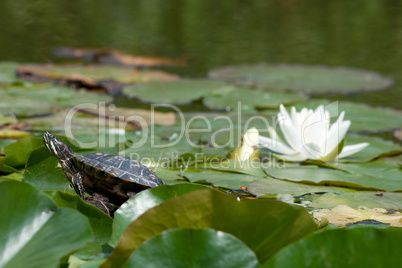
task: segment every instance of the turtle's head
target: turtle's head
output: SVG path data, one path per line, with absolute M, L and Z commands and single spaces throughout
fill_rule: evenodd
M 61 160 L 65 160 L 69 158 L 70 158 L 70 154 L 73 153 L 72 149 L 65 143 L 52 134 L 48 132 L 45 132 L 43 139 L 44 143 L 51 153 L 55 156 Z

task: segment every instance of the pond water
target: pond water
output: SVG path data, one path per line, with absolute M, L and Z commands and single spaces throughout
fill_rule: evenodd
M 52 48 L 59 46 L 84 47 L 111 47 L 130 54 L 184 58 L 188 60 L 189 67 L 170 70 L 187 77 L 202 77 L 211 69 L 219 66 L 263 62 L 274 63 L 281 62 L 315 64 L 323 64 L 333 66 L 347 66 L 374 70 L 395 80 L 395 85 L 386 91 L 345 96 L 332 96 L 333 99 L 346 99 L 378 106 L 401 108 L 402 86 L 402 0 L 342 0 L 332 1 L 310 0 L 306 1 L 286 0 L 255 1 L 175 0 L 119 1 L 119 3 L 103 0 L 95 1 L 40 0 L 36 1 L 22 0 L 1 0 L 0 5 L 0 61 L 6 60 L 26 62 L 44 62 L 55 61 L 52 55 Z

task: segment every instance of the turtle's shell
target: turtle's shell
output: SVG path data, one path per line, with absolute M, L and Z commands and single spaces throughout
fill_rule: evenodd
M 156 176 L 154 172 L 139 162 L 122 156 L 110 155 L 102 153 L 97 153 L 86 155 L 81 155 L 73 153 L 71 155 L 75 160 L 80 170 L 84 174 L 83 183 L 85 190 L 91 194 L 95 192 L 105 195 L 113 203 L 119 205 L 124 202 L 130 197 L 143 190 L 165 184 Z

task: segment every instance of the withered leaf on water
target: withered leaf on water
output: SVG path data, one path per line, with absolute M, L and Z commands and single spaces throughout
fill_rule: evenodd
M 186 66 L 186 61 L 182 60 L 166 58 L 152 57 L 142 56 L 138 56 L 127 54 L 120 52 L 114 49 L 107 48 L 103 49 L 83 48 L 77 48 L 62 47 L 53 49 L 53 53 L 57 58 L 72 59 L 83 59 L 87 61 L 104 64 L 111 64 L 129 66 L 143 67 L 164 66 Z
M 60 84 L 64 84 L 76 88 L 83 87 L 89 89 L 101 89 L 113 94 L 119 92 L 123 85 L 131 83 L 158 81 L 171 81 L 178 80 L 180 76 L 157 70 L 143 70 L 113 66 L 81 65 L 62 65 L 46 64 L 44 65 L 36 65 L 18 66 L 16 70 L 18 76 L 24 79 L 34 82 L 45 82 L 54 81 Z

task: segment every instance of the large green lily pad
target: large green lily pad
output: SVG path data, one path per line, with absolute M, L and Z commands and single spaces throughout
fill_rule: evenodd
M 304 208 L 296 207 L 274 200 L 254 200 L 238 201 L 233 197 L 215 190 L 198 190 L 166 201 L 159 205 L 148 210 L 127 227 L 118 245 L 105 263 L 100 267 L 119 267 L 127 261 L 131 253 L 135 251 L 141 244 L 150 238 L 166 230 L 178 228 L 210 228 L 232 234 L 241 240 L 254 251 L 261 262 L 265 261 L 282 247 L 310 233 L 316 229 L 316 225 L 311 217 Z
M 144 213 L 149 209 L 160 204 L 164 201 L 196 190 L 203 189 L 207 189 L 207 187 L 199 185 L 186 183 L 182 183 L 175 185 L 165 185 L 143 191 L 133 197 L 123 204 L 114 214 L 113 229 L 112 237 L 109 244 L 115 247 L 118 243 L 126 227 L 132 222 Z
M 402 125 L 402 111 L 385 108 L 370 107 L 370 106 L 362 104 L 358 104 L 341 101 L 337 103 L 326 100 L 312 100 L 307 103 L 294 105 L 299 112 L 301 108 L 306 107 L 312 109 L 316 109 L 319 105 L 323 105 L 330 112 L 331 118 L 336 119 L 342 111 L 345 111 L 345 120 L 350 120 L 351 122 L 350 131 L 369 131 L 373 132 L 396 129 Z
M 127 86 L 123 88 L 123 93 L 131 97 L 137 98 L 144 102 L 152 103 L 175 104 L 185 104 L 201 98 L 210 92 L 226 86 L 224 82 L 215 81 L 204 79 L 198 79 L 196 80 L 183 80 L 168 82 L 160 82 L 146 83 Z
M 399 267 L 400 263 L 400 242 L 402 239 L 402 230 L 399 228 L 379 229 L 373 228 L 354 228 L 352 229 L 338 229 L 325 231 L 303 239 L 285 248 L 262 266 L 263 268 L 282 267 L 373 267 Z
M 281 90 L 302 91 L 311 94 L 345 93 L 380 90 L 387 88 L 393 84 L 393 79 L 383 77 L 377 73 L 371 71 L 340 67 L 330 67 L 318 65 L 282 64 L 258 64 L 256 65 L 232 66 L 215 69 L 209 72 L 210 78 L 228 81 L 233 81 L 241 84 L 258 86 L 276 90 Z
M 350 193 L 340 192 L 331 192 L 323 195 L 313 201 L 309 206 L 313 207 L 331 209 L 339 205 L 347 205 L 353 208 L 357 208 L 360 206 L 364 206 L 370 208 L 381 208 L 398 210 L 402 210 L 402 193 L 398 193 L 386 192 L 382 193 L 368 192 L 354 192 Z
M 351 188 L 363 190 L 402 191 L 402 172 L 399 168 L 398 165 L 391 161 L 387 161 L 383 159 L 380 159 L 373 162 L 356 164 L 338 164 L 336 167 L 343 170 L 337 170 L 315 166 L 311 166 L 296 165 L 287 163 L 285 168 L 277 169 L 279 168 L 266 169 L 266 171 L 269 175 L 279 179 L 298 182 L 302 182 L 307 184 L 320 185 L 345 186 Z M 342 171 L 345 170 L 349 172 Z
M 269 109 L 278 108 L 280 104 L 288 104 L 306 100 L 305 96 L 299 94 L 289 93 L 269 92 L 249 89 L 231 86 L 227 86 L 211 92 L 206 95 L 203 101 L 206 106 L 212 109 L 235 110 Z
M 122 267 L 134 267 L 139 264 L 143 267 L 163 267 L 167 268 L 206 267 L 212 268 L 229 267 L 240 267 L 244 268 L 249 267 L 258 267 L 258 261 L 253 251 L 247 247 L 244 243 L 232 235 L 223 232 L 210 229 L 194 229 L 178 228 L 180 229 L 168 230 L 148 240 L 143 244 L 131 255 L 129 261 Z
M 37 190 L 31 186 L 21 182 L 0 180 L 0 202 L 2 205 L 0 212 L 0 241 L 0 266 L 5 268 L 24 267 L 57 267 L 61 258 L 71 252 L 83 246 L 92 240 L 92 232 L 87 218 L 75 210 L 68 208 L 57 208 L 56 204 L 45 194 Z

